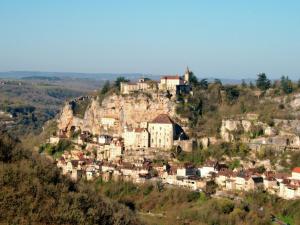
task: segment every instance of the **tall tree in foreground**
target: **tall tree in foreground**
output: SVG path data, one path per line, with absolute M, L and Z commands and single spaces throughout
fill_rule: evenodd
M 271 82 L 267 77 L 265 73 L 262 73 L 258 74 L 258 79 L 256 80 L 256 84 L 257 88 L 258 88 L 263 91 L 264 91 L 270 88 L 271 86 Z

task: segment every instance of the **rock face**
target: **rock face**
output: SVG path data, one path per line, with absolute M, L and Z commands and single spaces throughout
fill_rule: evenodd
M 294 94 L 294 99 L 290 102 L 290 106 L 294 109 L 296 109 L 296 110 L 300 108 L 300 94 L 296 94 L 295 96 Z
M 114 94 L 105 98 L 100 106 L 98 99 L 92 99 L 90 104 L 86 110 L 83 119 L 74 116 L 72 109 L 71 104 L 67 103 L 63 108 L 60 116 L 58 120 L 58 127 L 59 129 L 67 132 L 74 128 L 89 132 L 96 135 L 104 132 L 109 133 L 121 134 L 122 129 L 125 125 L 133 127 L 138 127 L 140 122 L 146 122 L 150 121 L 160 114 L 167 114 L 172 118 L 176 117 L 175 112 L 175 103 L 163 95 L 159 94 L 152 94 L 152 96 L 141 93 L 130 95 L 118 95 Z M 104 129 L 103 124 L 101 124 L 101 118 L 111 118 L 115 120 L 114 125 L 108 129 Z
M 250 131 L 252 125 L 251 121 L 247 120 L 235 120 L 229 119 L 227 120 L 222 120 L 222 125 L 220 130 L 220 134 L 223 140 L 227 142 L 231 142 L 234 141 L 235 137 L 234 136 L 232 133 L 235 132 L 246 132 Z

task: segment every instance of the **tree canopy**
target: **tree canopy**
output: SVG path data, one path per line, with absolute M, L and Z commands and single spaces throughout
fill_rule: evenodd
M 258 74 L 258 79 L 257 77 L 256 84 L 257 88 L 258 88 L 263 91 L 264 91 L 270 88 L 271 86 L 271 82 L 267 77 L 265 73 L 262 73 Z

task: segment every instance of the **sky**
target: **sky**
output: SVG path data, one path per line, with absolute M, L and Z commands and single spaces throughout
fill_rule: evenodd
M 145 0 L 28 0 L 0 0 L 0 71 L 14 71 L 18 70 L 43 71 L 100 73 L 126 73 L 163 74 L 182 74 L 187 66 L 198 76 L 236 79 L 240 78 L 254 78 L 259 72 L 264 72 L 271 78 L 277 78 L 283 75 L 287 75 L 291 78 L 300 79 L 300 1 L 296 0 Z

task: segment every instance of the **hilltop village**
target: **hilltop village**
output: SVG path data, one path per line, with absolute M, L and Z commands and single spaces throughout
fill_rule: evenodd
M 286 199 L 300 198 L 300 167 L 296 167 L 289 171 L 280 171 L 279 165 L 271 165 L 270 160 L 260 159 L 257 155 L 269 148 L 274 152 L 295 151 L 300 151 L 300 143 L 299 132 L 300 124 L 299 120 L 274 119 L 271 124 L 259 120 L 258 113 L 249 113 L 242 115 L 235 115 L 231 118 L 222 118 L 218 134 L 214 136 L 195 136 L 191 129 L 188 119 L 178 113 L 178 96 L 193 96 L 194 92 L 191 82 L 193 73 L 187 68 L 183 76 L 162 76 L 159 82 L 145 78 L 141 78 L 136 82 L 120 81 L 118 93 L 111 93 L 103 98 L 88 96 L 81 97 L 68 102 L 62 110 L 57 122 L 57 132 L 49 138 L 49 142 L 41 147 L 41 151 L 54 149 L 58 146 L 67 146 L 65 151 L 56 158 L 56 162 L 63 174 L 68 175 L 74 180 L 82 179 L 93 180 L 101 177 L 103 181 L 116 180 L 129 181 L 140 184 L 147 182 L 160 183 L 167 186 L 177 186 L 197 191 L 207 191 L 211 188 L 216 196 L 224 196 L 240 191 L 263 190 Z M 177 156 L 184 153 L 191 154 L 195 148 L 207 149 L 211 146 L 226 145 L 226 143 L 236 143 L 237 141 L 243 145 L 249 156 L 248 161 L 241 157 L 225 158 L 221 160 L 211 157 L 206 158 L 203 163 L 193 163 L 186 160 L 180 161 Z M 76 109 L 84 101 L 86 105 L 81 115 L 76 114 Z M 299 98 L 296 96 L 289 104 L 293 107 L 298 107 Z M 240 166 L 232 166 L 238 160 Z

